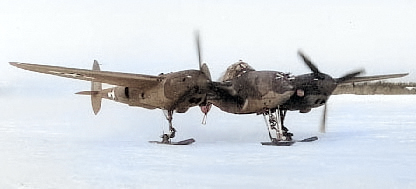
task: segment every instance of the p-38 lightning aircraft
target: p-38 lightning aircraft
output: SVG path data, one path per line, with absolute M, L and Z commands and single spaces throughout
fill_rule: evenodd
M 273 145 L 290 145 L 297 141 L 292 140 L 292 135 L 283 124 L 287 110 L 298 110 L 302 113 L 308 112 L 313 108 L 324 105 L 338 84 L 377 80 L 384 79 L 402 77 L 408 74 L 396 74 L 361 77 L 357 77 L 362 71 L 354 72 L 339 78 L 335 79 L 326 74 L 320 72 L 317 68 L 303 53 L 299 52 L 306 65 L 311 69 L 312 73 L 296 76 L 276 71 L 256 71 L 246 63 L 241 61 L 230 66 L 219 82 L 212 82 L 208 66 L 202 62 L 199 37 L 197 33 L 196 40 L 199 63 L 199 70 L 187 70 L 154 76 L 138 74 L 103 71 L 100 70 L 98 62 L 94 61 L 92 70 L 13 62 L 9 63 L 19 68 L 31 71 L 75 79 L 91 81 L 91 90 L 78 92 L 77 94 L 90 95 L 94 114 L 99 113 L 102 98 L 149 109 L 154 109 L 158 108 L 164 110 L 169 124 L 169 133 L 162 134 L 162 141 L 157 143 L 185 145 L 194 142 L 193 138 L 178 142 L 170 142 L 175 136 L 176 129 L 172 125 L 172 117 L 174 112 L 183 113 L 193 106 L 199 106 L 204 114 L 208 113 L 212 104 L 229 113 L 240 114 L 263 114 L 269 129 L 270 142 L 262 144 Z M 107 89 L 102 89 L 101 82 L 117 86 Z M 317 140 L 316 136 L 302 141 Z
M 177 72 L 173 72 L 156 76 L 127 73 L 101 71 L 98 63 L 95 59 L 92 70 L 33 64 L 14 62 L 10 62 L 10 64 L 19 68 L 31 71 L 59 76 L 68 78 L 91 81 L 91 90 L 79 92 L 75 94 L 90 95 L 94 113 L 97 114 L 101 107 L 101 102 L 102 98 L 112 100 L 132 106 L 136 106 L 150 109 L 154 109 L 158 108 L 164 110 L 165 115 L 169 123 L 169 133 L 162 134 L 162 141 L 158 143 L 183 145 L 193 143 L 194 139 L 190 139 L 178 142 L 171 142 L 171 139 L 175 137 L 176 130 L 172 124 L 173 112 L 184 113 L 191 107 L 196 106 L 200 106 L 203 113 L 207 114 L 211 105 L 206 102 L 207 94 L 211 87 L 211 78 L 209 70 L 206 64 L 202 63 L 200 47 L 199 34 L 196 33 L 196 40 L 199 62 L 199 70 L 186 70 Z M 117 86 L 111 88 L 103 89 L 101 83 L 105 83 Z

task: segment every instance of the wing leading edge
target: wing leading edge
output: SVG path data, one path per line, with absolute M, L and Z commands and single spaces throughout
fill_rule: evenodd
M 342 82 L 343 83 L 349 83 L 362 82 L 378 80 L 389 79 L 394 78 L 398 78 L 403 77 L 408 75 L 408 73 L 405 73 L 401 74 L 395 74 L 381 75 L 369 76 L 355 77 L 351 78 L 346 81 Z
M 105 83 L 113 85 L 129 87 L 133 87 L 143 89 L 151 88 L 161 82 L 165 78 L 162 76 L 154 76 L 138 74 L 127 73 L 104 71 L 90 70 L 74 68 L 70 68 L 55 66 L 43 65 L 24 63 L 14 62 L 10 62 L 10 64 L 16 67 L 26 70 L 47 74 L 63 77 L 81 80 L 99 82 Z

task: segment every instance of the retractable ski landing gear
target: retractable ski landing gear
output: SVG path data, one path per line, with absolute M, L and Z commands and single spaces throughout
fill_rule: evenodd
M 293 134 L 287 131 L 289 130 L 284 126 L 284 121 L 287 111 L 288 110 L 283 110 L 279 108 L 276 109 L 270 110 L 269 110 L 263 113 L 264 118 L 269 132 L 269 137 L 271 141 L 272 142 L 264 142 L 260 143 L 263 145 L 284 146 L 289 146 L 297 142 L 309 142 L 314 141 L 318 139 L 316 136 L 301 140 L 297 141 L 292 139 Z
M 177 142 L 172 142 L 171 139 L 175 137 L 176 131 L 176 130 L 173 126 L 172 122 L 173 116 L 173 110 L 166 110 L 168 111 L 164 111 L 165 116 L 169 123 L 169 133 L 163 133 L 161 137 L 162 139 L 162 141 L 148 141 L 151 143 L 163 144 L 174 145 L 187 145 L 191 144 L 196 141 L 192 138 L 184 140 Z
M 173 114 L 173 110 L 166 110 L 168 111 L 164 111 L 165 116 L 169 123 L 169 133 L 163 133 L 161 137 L 162 139 L 161 143 L 167 144 L 171 143 L 171 139 L 175 137 L 176 131 L 172 124 Z

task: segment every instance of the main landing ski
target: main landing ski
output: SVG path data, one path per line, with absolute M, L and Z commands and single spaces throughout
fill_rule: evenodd
M 195 142 L 196 141 L 192 138 L 191 138 L 189 139 L 188 139 L 176 142 L 169 142 L 165 143 L 167 142 L 157 141 L 149 141 L 149 143 L 163 144 L 170 145 L 189 145 Z
M 261 142 L 262 145 L 277 146 L 290 146 L 297 142 L 310 142 L 318 140 L 318 137 L 316 136 L 312 136 L 314 137 L 311 137 L 300 140 L 282 141 L 284 140 L 279 141 L 265 142 Z

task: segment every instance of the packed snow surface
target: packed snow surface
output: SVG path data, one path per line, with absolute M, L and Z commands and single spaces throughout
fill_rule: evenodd
M 93 115 L 88 97 L 71 95 L 60 97 L 26 97 L 22 94 L 18 96 L 4 96 L 0 98 L 0 188 L 254 188 L 416 188 L 416 96 L 364 96 L 346 95 L 332 96 L 328 105 L 327 134 L 318 133 L 323 108 L 318 108 L 307 114 L 288 112 L 286 123 L 296 140 L 317 135 L 320 140 L 309 143 L 297 143 L 290 147 L 262 146 L 260 142 L 269 140 L 263 116 L 249 115 L 235 115 L 224 113 L 214 107 L 208 115 L 208 123 L 201 126 L 202 114 L 198 108 L 192 108 L 186 114 L 174 114 L 174 125 L 177 129 L 177 140 L 194 137 L 197 142 L 188 146 L 176 146 L 149 144 L 148 140 L 156 140 L 168 126 L 162 111 L 134 108 L 104 100 L 102 110 L 97 116 Z

